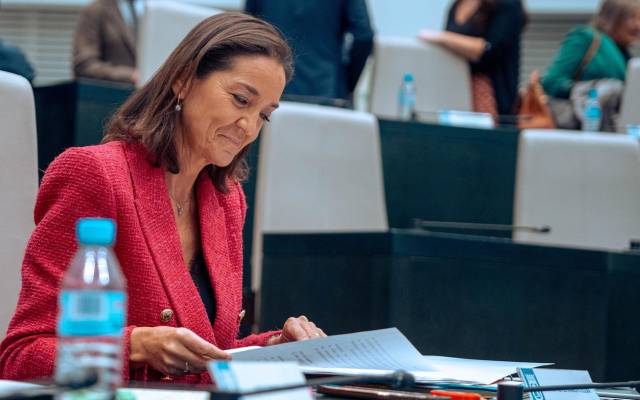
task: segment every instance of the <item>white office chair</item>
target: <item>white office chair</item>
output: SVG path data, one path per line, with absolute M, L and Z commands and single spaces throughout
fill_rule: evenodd
M 2 192 L 0 199 L 0 220 L 2 224 L 0 231 L 0 338 L 4 337 L 10 319 L 14 312 L 21 284 L 21 265 L 27 241 L 34 227 L 33 210 L 38 186 L 36 120 L 33 93 L 28 81 L 17 75 L 0 71 L 0 134 L 2 141 L 0 148 L 0 185 Z
M 630 124 L 640 125 L 640 58 L 634 58 L 629 63 L 626 78 L 625 89 L 621 106 L 620 120 L 618 130 L 622 132 L 626 132 L 626 126 Z
M 628 248 L 630 239 L 640 239 L 640 145 L 637 140 L 621 135 L 570 132 L 538 131 L 522 131 L 519 148 L 514 216 L 515 225 L 537 226 L 550 225 L 551 233 L 546 235 L 520 232 L 514 235 L 515 241 L 564 246 L 619 250 Z
M 388 228 L 384 192 L 380 144 L 377 121 L 371 114 L 329 107 L 284 102 L 274 114 L 271 123 L 265 127 L 261 135 L 257 183 L 253 242 L 252 275 L 253 289 L 259 291 L 261 276 L 262 234 L 268 233 L 359 232 L 385 232 Z
M 409 72 L 413 74 L 417 92 L 417 99 L 416 110 L 420 113 L 430 114 L 444 109 L 466 111 L 471 111 L 472 105 L 470 74 L 468 62 L 439 46 L 425 43 L 413 38 L 380 37 L 376 40 L 370 106 L 371 112 L 378 116 L 386 118 L 398 118 L 398 96 L 399 88 L 405 74 Z
M 180 1 L 154 0 L 146 3 L 140 26 L 137 47 L 137 67 L 140 73 L 140 79 L 138 85 L 141 86 L 148 81 L 164 62 L 179 43 L 197 24 L 208 17 L 221 12 L 217 9 L 189 4 Z

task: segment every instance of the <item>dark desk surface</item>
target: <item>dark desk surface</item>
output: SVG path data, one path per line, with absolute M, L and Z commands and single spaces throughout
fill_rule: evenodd
M 386 234 L 266 235 L 264 243 L 262 314 L 261 328 L 268 329 L 279 325 L 286 316 L 305 314 L 314 320 L 329 333 L 341 333 L 397 326 L 422 353 L 484 359 L 553 362 L 560 368 L 588 369 L 594 379 L 634 379 L 640 369 L 640 348 L 633 343 L 640 335 L 640 321 L 635 317 L 640 299 L 640 255 L 516 244 L 507 239 L 396 230 Z

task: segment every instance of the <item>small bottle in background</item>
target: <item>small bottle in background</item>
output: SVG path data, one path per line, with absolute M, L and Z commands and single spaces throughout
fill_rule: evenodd
M 586 100 L 584 108 L 584 118 L 582 126 L 583 131 L 595 132 L 599 132 L 601 127 L 602 117 L 602 111 L 600 103 L 598 99 L 598 91 L 594 88 L 589 91 L 587 100 Z
M 116 225 L 111 219 L 85 218 L 78 221 L 76 228 L 76 234 L 79 247 L 63 279 L 59 300 L 59 311 L 57 331 L 58 341 L 55 377 L 57 383 L 66 384 L 73 382 L 77 384 L 97 378 L 97 383 L 85 393 L 87 398 L 94 400 L 111 399 L 117 387 L 121 386 L 124 349 L 123 337 L 126 320 L 126 291 L 125 280 L 112 248 L 115 241 Z M 68 398 L 63 394 L 62 399 Z
M 640 140 L 640 125 L 632 124 L 628 124 L 626 127 L 627 134 L 631 137 Z
M 398 104 L 399 106 L 399 119 L 407 121 L 413 119 L 415 114 L 416 98 L 416 90 L 412 73 L 405 73 L 399 92 Z

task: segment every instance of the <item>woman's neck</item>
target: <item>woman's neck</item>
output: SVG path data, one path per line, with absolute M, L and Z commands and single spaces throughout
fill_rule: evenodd
M 169 193 L 174 200 L 183 203 L 188 202 L 191 198 L 193 194 L 193 188 L 197 179 L 201 172 L 207 165 L 205 160 L 192 152 L 182 139 L 182 133 L 177 133 L 175 142 L 177 160 L 179 167 L 179 172 L 175 174 L 169 171 L 165 171 L 165 179 Z
M 467 23 L 478 11 L 481 5 L 481 0 L 462 0 L 457 3 L 457 6 L 455 12 L 455 22 L 459 25 L 463 25 Z

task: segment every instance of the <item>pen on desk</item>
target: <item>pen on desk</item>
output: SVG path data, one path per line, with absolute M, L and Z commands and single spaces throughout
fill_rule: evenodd
M 450 398 L 452 400 L 483 400 L 483 398 L 480 394 L 471 392 L 461 392 L 442 390 L 433 390 L 429 393 L 431 394 Z

